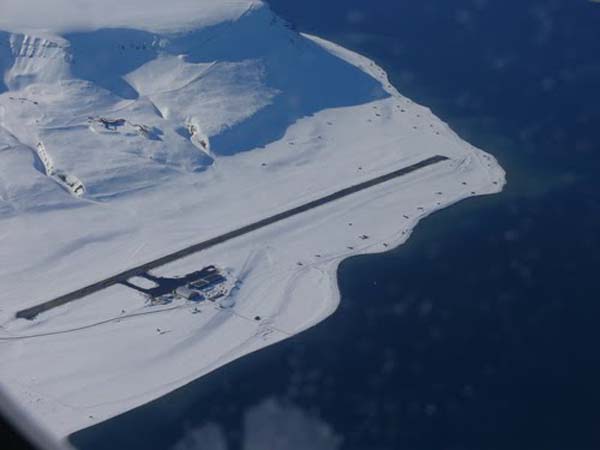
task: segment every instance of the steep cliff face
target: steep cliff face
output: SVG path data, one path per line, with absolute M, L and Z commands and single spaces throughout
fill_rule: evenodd
M 71 58 L 67 47 L 60 43 L 46 38 L 42 38 L 29 35 L 11 34 L 9 38 L 10 58 L 12 65 L 4 73 L 4 82 L 7 88 L 14 91 L 21 90 L 32 84 L 39 83 L 53 83 L 70 76 L 70 64 Z

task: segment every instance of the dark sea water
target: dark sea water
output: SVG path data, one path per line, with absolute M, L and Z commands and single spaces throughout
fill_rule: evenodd
M 81 449 L 324 450 L 596 450 L 600 449 L 600 25 L 600 4 L 575 0 L 429 0 L 271 0 L 272 7 L 301 30 L 327 37 L 373 58 L 386 69 L 400 92 L 429 107 L 467 140 L 495 155 L 508 173 L 509 184 L 501 195 L 468 200 L 431 216 L 419 225 L 408 243 L 386 254 L 355 257 L 344 262 L 338 271 L 343 303 L 331 318 L 303 334 L 235 362 L 163 398 L 71 437 Z

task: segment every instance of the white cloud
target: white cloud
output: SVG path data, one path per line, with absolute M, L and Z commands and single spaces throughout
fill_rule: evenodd
M 267 399 L 246 413 L 244 425 L 245 433 L 244 450 L 284 449 L 289 450 L 337 450 L 341 444 L 341 439 L 327 423 L 320 419 L 293 405 L 283 403 L 275 399 Z
M 247 410 L 244 417 L 244 433 L 243 450 L 269 450 L 273 449 L 298 450 L 336 450 L 340 448 L 342 440 L 327 423 L 296 406 L 272 398 L 265 400 L 258 405 Z M 187 433 L 171 450 L 227 450 L 225 431 L 218 425 L 211 422 Z
M 0 28 L 12 31 L 41 31 L 59 33 L 71 31 L 95 29 L 106 27 L 130 27 L 153 31 L 167 31 L 212 24 L 238 16 L 253 4 L 260 4 L 259 0 L 106 0 L 99 1 L 88 0 L 0 0 Z
M 207 424 L 199 428 L 194 429 L 187 433 L 171 450 L 227 450 L 227 443 L 223 432 L 219 426 L 213 423 L 207 423 Z

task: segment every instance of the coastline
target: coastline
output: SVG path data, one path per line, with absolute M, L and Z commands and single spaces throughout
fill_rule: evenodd
M 99 360 L 81 369 L 73 357 L 74 368 L 61 368 L 68 373 L 91 370 L 99 385 L 90 391 L 85 379 L 69 382 L 69 390 L 65 391 L 65 380 L 58 385 L 50 374 L 49 394 L 39 396 L 17 380 L 19 371 L 43 373 L 27 364 L 43 364 L 42 354 L 50 355 L 58 349 L 71 348 L 74 343 L 58 338 L 24 348 L 28 357 L 13 361 L 13 365 L 24 364 L 21 368 L 5 367 L 5 378 L 19 397 L 30 399 L 35 411 L 54 423 L 50 428 L 62 435 L 112 417 L 122 411 L 147 402 L 197 378 L 235 359 L 310 328 L 331 315 L 340 304 L 340 291 L 337 281 L 339 264 L 350 256 L 383 252 L 406 241 L 419 221 L 436 211 L 472 196 L 471 189 L 476 189 L 476 196 L 499 192 L 505 184 L 504 173 L 493 157 L 468 145 L 423 107 L 405 99 L 389 84 L 383 70 L 366 58 L 319 40 L 357 65 L 366 64 L 368 73 L 390 91 L 392 98 L 358 108 L 365 119 L 371 107 L 392 111 L 397 101 L 404 101 L 424 123 L 435 123 L 445 134 L 447 150 L 456 160 L 435 171 L 429 170 L 375 190 L 296 221 L 259 234 L 258 241 L 265 238 L 270 248 L 256 253 L 256 243 L 248 241 L 237 243 L 231 248 L 221 249 L 162 268 L 161 274 L 179 273 L 213 258 L 230 267 L 242 267 L 254 251 L 260 263 L 265 264 L 248 278 L 254 296 L 244 299 L 236 313 L 241 317 L 225 316 L 218 311 L 205 319 L 210 331 L 231 317 L 228 328 L 220 328 L 220 334 L 214 336 L 198 329 L 198 320 L 191 321 L 188 311 L 170 314 L 179 328 L 156 344 L 155 354 L 144 354 L 149 333 L 164 327 L 164 319 L 148 320 L 136 330 L 125 329 L 125 320 L 112 323 L 101 333 L 87 333 L 81 344 L 86 350 L 106 348 L 106 337 L 110 335 L 126 338 L 131 349 L 121 349 L 121 358 L 129 368 L 128 376 L 144 375 L 144 387 L 128 382 L 118 389 L 109 381 L 122 374 L 122 368 L 101 366 Z M 53 323 L 37 325 L 55 330 L 74 319 L 89 321 L 89 307 L 49 316 Z M 337 231 L 351 220 L 374 236 L 370 242 L 357 242 L 356 232 L 349 230 L 345 236 Z M 111 300 L 111 308 L 119 310 L 129 302 L 126 291 L 117 291 L 90 300 Z M 256 308 L 266 309 L 269 320 L 262 323 L 249 325 L 245 317 L 252 317 Z M 356 118 L 353 110 L 328 111 L 325 117 L 341 118 L 345 114 L 350 127 Z M 325 248 L 328 254 L 321 260 L 302 263 L 303 269 L 298 268 L 299 259 L 303 261 Z M 15 337 L 28 329 L 21 322 L 6 329 Z M 266 279 L 274 279 L 267 303 L 261 289 Z M 384 219 L 405 215 L 411 209 L 401 226 Z M 229 336 L 226 349 L 214 351 L 215 343 L 222 340 Z M 384 162 L 374 161 L 373 174 L 384 169 Z M 206 352 L 206 361 L 194 360 L 192 354 Z M 160 363 L 164 372 L 147 372 L 148 368 Z M 460 185 L 458 176 L 469 181 L 470 189 Z M 297 233 L 321 237 L 297 239 Z M 397 146 L 400 142 L 392 140 L 383 145 Z M 409 161 L 420 152 L 403 157 Z M 374 224 L 373 217 L 385 218 Z M 238 335 L 237 328 L 243 328 L 243 335 Z M 311 305 L 305 305 L 307 297 L 311 299 Z M 301 128 L 304 124 L 295 124 L 293 128 Z M 131 358 L 134 351 L 138 361 Z M 389 133 L 397 132 L 390 126 Z M 445 191 L 443 198 L 437 192 Z M 98 403 L 99 394 L 103 401 Z
M 403 251 L 406 245 L 413 243 L 413 233 L 423 234 L 422 227 L 414 227 L 410 235 L 402 235 L 397 246 L 349 256 L 331 264 L 327 270 L 327 276 L 332 278 L 330 311 L 327 317 L 295 335 L 234 360 L 162 396 L 112 418 L 70 434 L 68 440 L 79 448 L 94 450 L 110 450 L 115 443 L 133 448 L 161 448 L 166 445 L 172 446 L 176 440 L 194 430 L 201 424 L 216 421 L 234 435 L 240 432 L 242 409 L 227 412 L 227 401 L 237 401 L 248 406 L 257 404 L 265 398 L 279 398 L 308 407 L 299 400 L 287 399 L 291 373 L 295 354 L 300 349 L 312 346 L 316 347 L 328 346 L 331 321 L 348 321 L 337 316 L 344 313 L 338 309 L 345 306 L 341 291 L 341 283 L 345 271 L 356 262 L 370 257 L 389 258 Z M 472 208 L 486 207 L 484 195 L 460 200 L 451 206 L 470 210 L 466 214 L 473 213 Z M 448 212 L 450 208 L 442 208 L 422 217 L 419 222 L 431 223 Z M 161 424 L 155 430 L 142 437 L 131 430 L 147 430 L 147 423 Z M 342 329 L 360 324 L 350 322 L 338 326 Z M 350 337 L 346 344 L 350 347 L 355 345 Z M 289 366 L 279 377 L 277 371 Z M 224 409 L 220 410 L 217 405 L 224 401 Z M 445 223 L 443 229 L 450 227 Z M 262 378 L 268 375 L 269 379 Z
M 164 429 L 174 442 L 206 420 L 221 424 L 238 449 L 241 441 L 243 410 L 270 396 L 281 396 L 312 411 L 344 434 L 344 448 L 392 447 L 433 448 L 450 445 L 462 448 L 515 448 L 596 448 L 589 444 L 597 441 L 597 427 L 588 420 L 596 417 L 594 397 L 598 368 L 594 362 L 598 309 L 584 278 L 597 266 L 597 256 L 577 253 L 594 234 L 591 212 L 580 192 L 597 192 L 590 169 L 583 171 L 589 178 L 565 184 L 557 180 L 563 166 L 576 170 L 558 142 L 542 150 L 518 139 L 510 125 L 464 124 L 464 108 L 454 106 L 444 114 L 468 136 L 486 130 L 471 142 L 488 142 L 510 173 L 510 188 L 494 198 L 474 198 L 441 212 L 416 230 L 414 237 L 396 251 L 387 253 L 376 261 L 368 257 L 349 258 L 342 262 L 357 266 L 346 276 L 344 289 L 355 310 L 364 303 L 358 296 L 369 294 L 368 285 L 387 301 L 399 303 L 397 312 L 379 301 L 376 306 L 384 312 L 401 314 L 391 319 L 372 309 L 353 316 L 354 321 L 338 327 L 351 332 L 355 326 L 367 326 L 363 333 L 349 333 L 343 341 L 357 350 L 370 343 L 374 365 L 385 352 L 394 351 L 400 367 L 393 373 L 398 382 L 381 384 L 375 370 L 343 373 L 330 366 L 320 372 L 321 380 L 335 379 L 335 385 L 317 381 L 303 385 L 294 380 L 305 378 L 318 368 L 339 364 L 346 368 L 365 351 L 337 359 L 345 346 L 336 342 L 335 317 L 297 337 L 215 371 L 214 392 Z M 360 405 L 345 402 L 347 394 L 365 402 L 377 401 L 398 406 L 395 423 L 383 413 L 349 418 L 346 410 L 360 411 Z M 131 423 L 132 414 L 102 425 L 97 436 L 100 440 Z M 400 435 L 390 436 L 380 426 L 377 438 L 351 433 L 357 427 L 366 428 L 383 424 L 395 427 Z M 254 383 L 247 376 L 267 377 L 273 385 L 256 394 L 242 385 Z M 431 286 L 420 270 L 435 280 L 446 280 L 453 297 Z M 516 259 L 543 273 L 512 273 L 511 265 Z M 396 332 L 381 333 L 382 325 L 367 327 L 373 315 L 376 321 L 389 322 Z M 418 301 L 414 306 L 397 292 L 393 278 Z M 579 262 L 580 276 L 574 276 L 560 256 Z M 523 110 L 546 115 L 539 105 L 525 102 Z M 290 394 L 310 387 L 323 397 Z M 152 416 L 152 405 L 140 409 L 138 418 Z M 513 112 L 506 108 L 495 115 L 506 122 Z M 242 411 L 238 413 L 220 412 L 215 403 Z M 440 108 L 453 92 L 444 92 L 437 101 Z M 370 330 L 377 338 L 375 344 L 361 337 Z M 570 240 L 556 240 L 566 229 L 572 230 Z M 193 391 L 173 400 L 184 402 L 194 396 Z M 457 243 L 472 239 L 475 244 L 462 249 Z M 588 287 L 587 294 L 571 289 L 577 284 Z M 323 346 L 332 354 L 327 358 L 317 355 Z M 481 278 L 480 282 L 460 276 L 466 272 Z M 528 260 L 537 252 L 545 263 Z M 448 259 L 462 270 L 445 268 Z M 486 91 L 476 87 L 473 94 L 485 97 Z M 432 416 L 424 410 L 432 405 L 438 408 Z M 377 273 L 395 265 L 387 277 Z M 426 354 L 419 360 L 419 348 L 426 345 Z M 377 383 L 378 389 L 363 388 L 368 383 Z M 516 77 L 508 70 L 513 79 L 528 81 L 528 76 Z M 476 77 L 466 78 L 465 83 L 479 83 Z M 570 374 L 561 374 L 560 367 L 569 367 Z M 237 377 L 228 376 L 228 369 L 238 371 Z M 519 21 L 524 15 L 506 12 Z M 446 47 L 433 47 L 433 56 Z M 574 224 L 571 213 L 583 218 Z M 345 383 L 351 374 L 356 383 Z M 353 307 L 339 307 L 352 314 Z M 328 395 L 337 396 L 334 406 Z M 314 354 L 302 358 L 303 350 Z M 561 293 L 570 299 L 561 303 Z M 441 330 L 445 339 L 435 338 Z M 547 124 L 540 131 L 552 131 Z M 559 55 L 563 47 L 553 47 Z M 507 137 L 498 143 L 498 135 Z M 547 169 L 540 175 L 540 165 Z

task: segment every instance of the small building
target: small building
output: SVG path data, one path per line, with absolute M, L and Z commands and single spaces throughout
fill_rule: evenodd
M 99 118 L 98 121 L 108 130 L 117 130 L 117 128 L 125 125 L 126 121 L 125 119 L 113 119 Z
M 224 276 L 217 272 L 207 276 L 203 278 L 205 280 L 212 285 L 214 285 L 222 283 L 226 281 L 226 279 Z
M 215 267 L 213 270 L 213 266 L 209 266 L 209 267 L 202 270 L 203 276 L 192 281 L 188 286 L 193 289 L 204 291 L 210 290 L 226 281 L 226 278 L 218 272 L 218 271 Z
M 209 286 L 210 284 L 209 282 L 203 279 L 201 279 L 190 283 L 190 287 L 195 289 L 199 289 L 201 290 Z
M 174 291 L 174 294 L 179 297 L 183 298 L 190 301 L 202 301 L 204 298 L 202 294 L 186 286 L 181 286 Z

